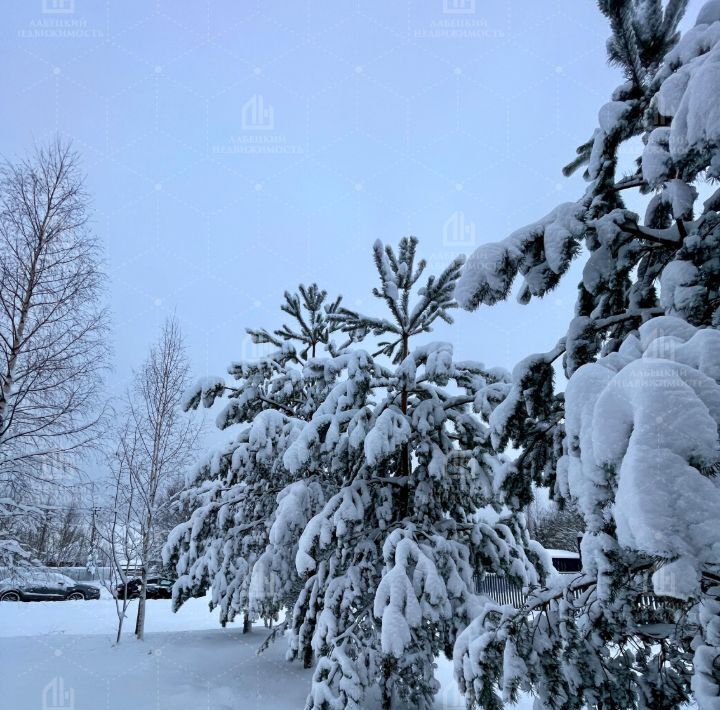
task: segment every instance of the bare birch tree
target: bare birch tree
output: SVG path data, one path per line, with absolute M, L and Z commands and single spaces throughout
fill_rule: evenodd
M 165 505 L 166 495 L 193 458 L 200 430 L 199 422 L 182 411 L 181 401 L 189 383 L 189 367 L 180 328 L 175 317 L 165 321 L 159 341 L 152 347 L 146 360 L 137 372 L 127 398 L 126 413 L 128 425 L 123 431 L 120 445 L 125 454 L 125 466 L 134 483 L 135 501 L 133 505 L 136 529 L 140 538 L 139 555 L 142 570 L 142 585 L 138 608 L 135 633 L 139 639 L 143 639 L 146 604 L 146 587 L 150 563 L 161 542 L 156 539 L 156 527 L 161 507 Z
M 105 489 L 106 494 L 105 505 L 98 507 L 94 532 L 100 544 L 98 551 L 103 562 L 107 564 L 108 574 L 101 578 L 101 583 L 113 595 L 117 619 L 116 644 L 121 641 L 124 624 L 131 601 L 128 596 L 128 585 L 130 573 L 140 555 L 141 542 L 137 525 L 137 477 L 131 474 L 135 461 L 135 456 L 139 453 L 137 432 L 131 420 L 125 420 L 119 433 L 117 449 L 108 456 L 110 475 L 106 482 Z
M 103 409 L 100 405 L 104 372 L 108 362 L 107 317 L 102 304 L 103 279 L 98 243 L 88 228 L 88 202 L 77 154 L 58 139 L 45 148 L 39 148 L 25 161 L 0 163 L 0 555 L 6 563 L 21 551 L 11 533 L 18 522 L 26 525 L 36 507 L 33 492 L 39 489 L 45 494 L 59 471 L 75 470 L 80 456 L 97 443 L 97 428 L 103 420 Z

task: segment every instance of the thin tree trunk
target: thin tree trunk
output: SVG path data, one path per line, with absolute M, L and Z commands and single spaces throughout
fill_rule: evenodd
M 252 627 L 250 615 L 248 611 L 245 611 L 243 615 L 243 628 L 242 630 L 243 634 L 250 632 Z
M 304 645 L 302 651 L 303 667 L 309 669 L 313 667 L 314 655 L 311 643 L 312 634 L 303 633 Z M 311 618 L 314 626 L 316 625 L 317 615 L 317 597 L 314 606 L 312 616 L 310 616 L 310 605 L 313 604 L 313 599 L 312 595 L 307 595 L 308 612 L 305 616 L 306 621 Z M 305 588 L 310 580 L 314 575 L 314 572 L 310 572 L 306 575 L 305 582 Z
M 141 577 L 141 585 L 140 596 L 138 600 L 138 607 L 136 620 L 135 633 L 138 640 L 144 640 L 144 624 L 145 620 L 146 598 L 147 574 L 147 570 L 144 565 Z
M 141 563 L 142 563 L 141 585 L 140 596 L 138 602 L 138 608 L 136 620 L 135 633 L 138 640 L 144 640 L 144 628 L 146 608 L 146 601 L 149 557 L 150 547 L 150 541 L 152 526 L 152 517 L 148 515 L 143 538 L 142 555 Z
M 116 644 L 120 643 L 124 620 L 125 614 L 123 609 L 122 613 L 119 615 L 117 632 L 116 637 Z
M 38 246 L 34 252 L 28 275 L 27 284 L 21 305 L 19 322 L 14 334 L 9 356 L 0 391 L 0 437 L 4 430 L 4 423 L 8 402 L 14 383 L 17 360 L 21 350 L 29 312 L 35 285 L 37 262 L 43 247 L 43 236 L 41 231 L 38 241 Z M 44 223 L 42 229 L 44 230 Z
M 313 667 L 313 650 L 311 644 L 307 643 L 304 648 L 303 653 L 303 666 L 305 669 L 309 669 Z
M 383 659 L 382 666 L 382 671 L 383 675 L 382 682 L 382 695 L 381 704 L 382 710 L 392 710 L 392 688 L 390 680 L 394 671 L 394 663 L 392 657 L 386 657 Z
M 398 505 L 399 519 L 401 520 L 407 517 L 409 502 L 409 488 L 410 484 L 409 477 L 410 472 L 409 457 L 409 450 L 407 444 L 404 444 L 401 449 L 400 476 L 405 478 L 404 484 L 400 488 Z M 407 391 L 404 387 L 401 393 L 401 410 L 403 415 L 407 415 L 408 405 L 408 395 Z M 408 336 L 404 334 L 402 345 L 402 357 L 403 361 L 407 357 L 409 348 Z

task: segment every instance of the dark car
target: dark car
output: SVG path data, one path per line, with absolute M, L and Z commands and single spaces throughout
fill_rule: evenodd
M 30 570 L 16 573 L 12 576 L 0 581 L 0 601 L 40 601 L 100 599 L 100 589 L 90 584 L 77 582 L 62 574 L 54 572 L 38 570 Z
M 149 577 L 147 580 L 146 599 L 168 599 L 172 598 L 172 588 L 175 580 L 165 577 Z M 139 578 L 130 579 L 126 584 L 119 585 L 116 590 L 116 595 L 118 599 L 126 598 L 131 599 L 140 598 L 143 581 Z M 127 586 L 127 596 L 125 590 Z

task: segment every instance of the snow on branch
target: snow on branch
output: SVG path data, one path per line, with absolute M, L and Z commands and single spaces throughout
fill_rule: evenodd
M 462 307 L 471 310 L 482 304 L 491 305 L 506 298 L 518 272 L 525 277 L 520 299 L 527 300 L 531 295 L 540 296 L 556 285 L 559 278 L 567 269 L 586 228 L 583 219 L 586 209 L 581 203 L 563 203 L 539 221 L 518 230 L 502 241 L 480 246 L 467 261 L 455 290 L 455 296 Z

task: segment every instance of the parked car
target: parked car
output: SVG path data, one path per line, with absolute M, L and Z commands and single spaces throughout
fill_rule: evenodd
M 10 577 L 0 580 L 0 601 L 40 601 L 100 599 L 100 589 L 90 584 L 78 582 L 62 574 L 54 572 L 41 570 L 29 570 L 16 573 Z
M 146 599 L 168 599 L 172 598 L 172 588 L 175 580 L 166 577 L 148 577 L 147 582 Z M 139 598 L 141 593 L 142 586 L 142 582 L 141 578 L 135 578 L 128 580 L 127 584 L 120 584 L 116 589 L 116 597 L 120 599 L 125 598 L 125 587 L 127 586 L 127 598 L 132 599 Z

